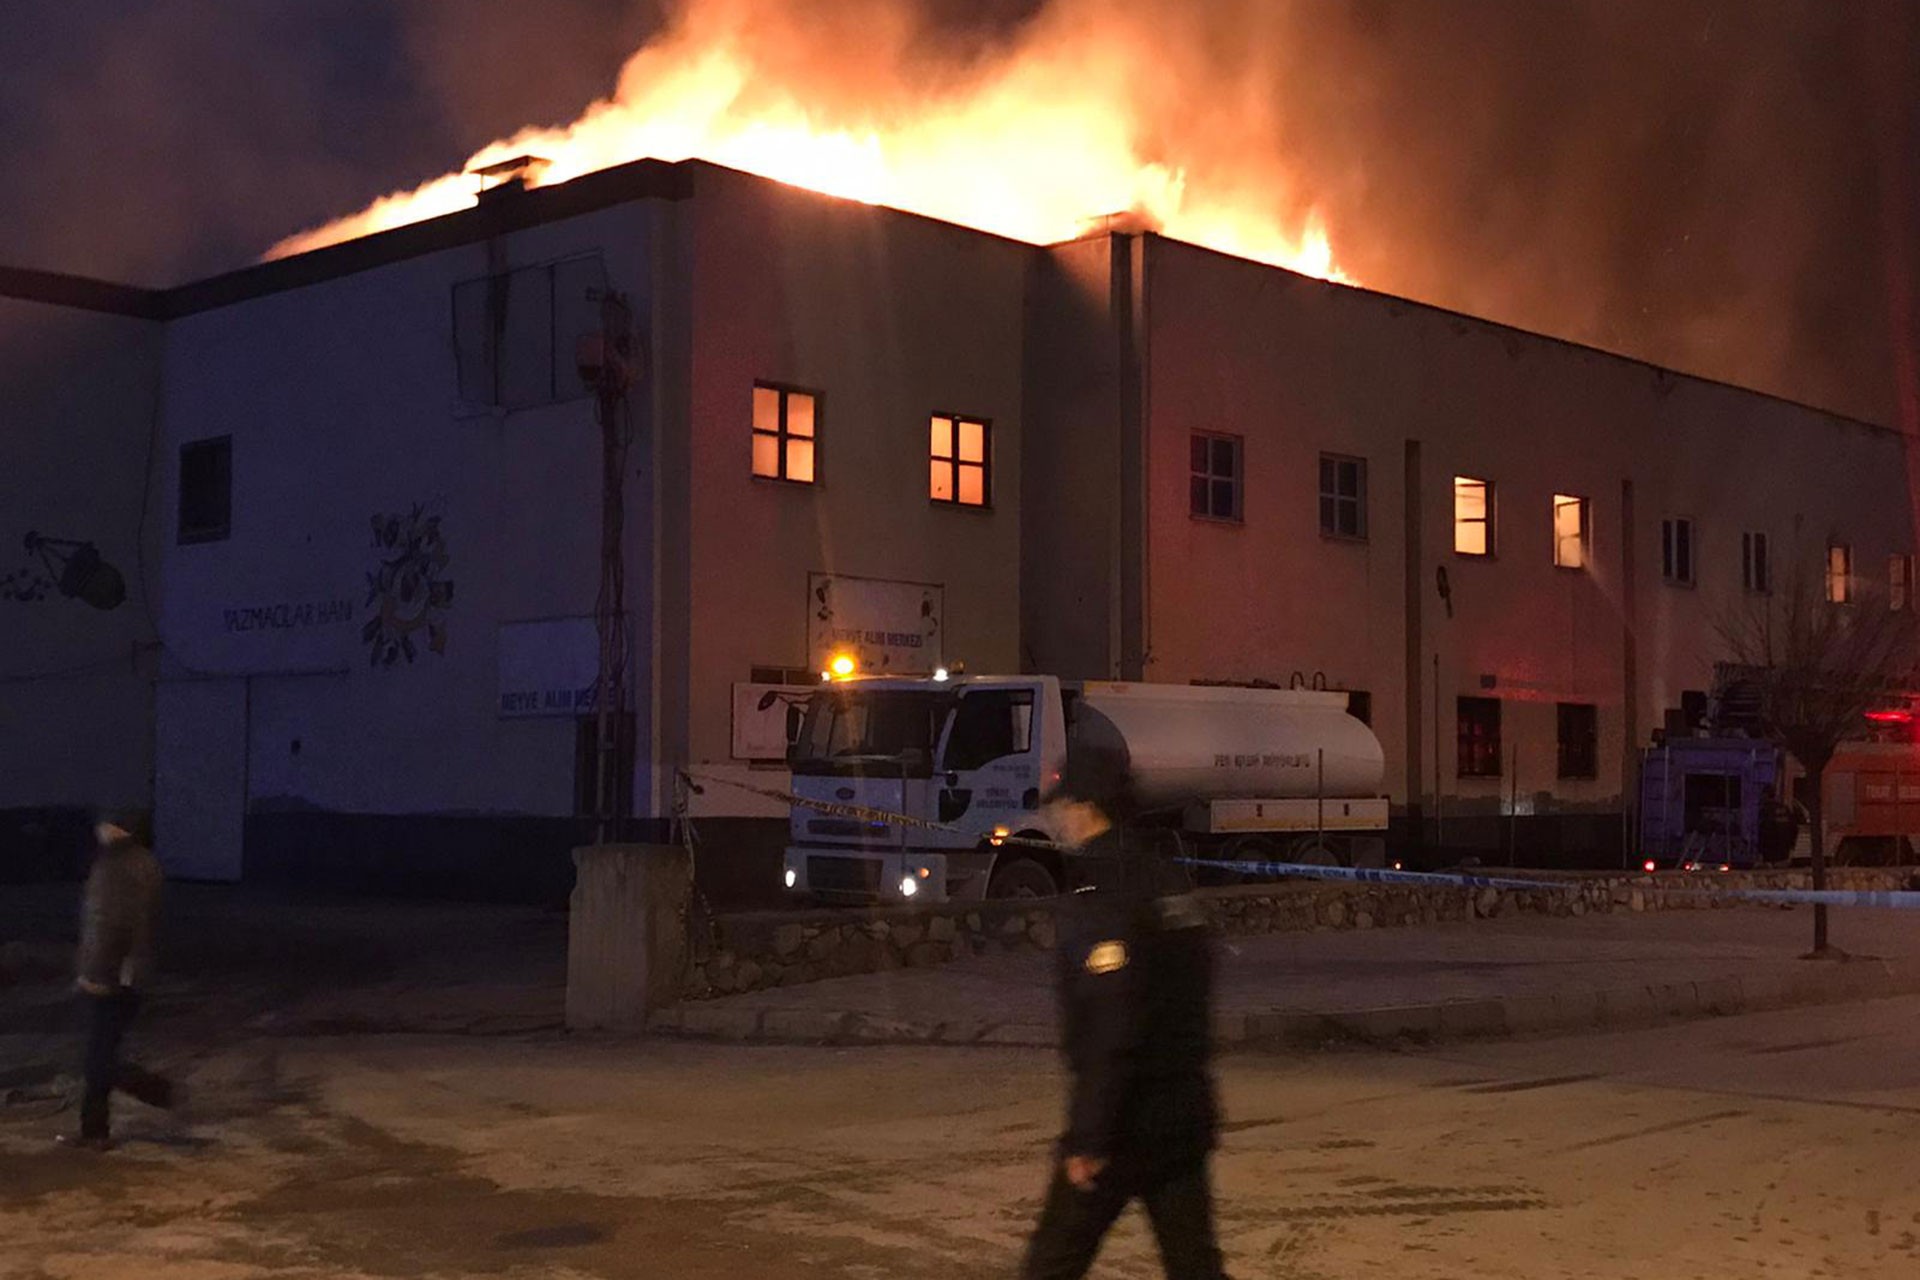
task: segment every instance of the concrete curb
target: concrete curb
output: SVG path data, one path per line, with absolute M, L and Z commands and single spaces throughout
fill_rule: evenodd
M 1876 958 L 1841 962 L 1808 962 L 1805 968 L 1782 973 L 1729 976 L 1593 990 L 1334 1011 L 1228 1011 L 1215 1016 L 1215 1042 L 1224 1049 L 1320 1048 L 1343 1044 L 1421 1043 L 1654 1025 L 1666 1022 L 1812 1005 L 1835 1004 L 1920 993 L 1920 968 L 1906 973 Z M 690 1002 L 658 1011 L 649 1017 L 648 1031 L 662 1035 L 747 1043 L 826 1045 L 987 1045 L 999 1047 L 1054 1047 L 1057 1042 L 1053 1025 L 965 1019 L 948 1021 L 895 1019 L 862 1012 L 734 1006 L 729 1002 Z

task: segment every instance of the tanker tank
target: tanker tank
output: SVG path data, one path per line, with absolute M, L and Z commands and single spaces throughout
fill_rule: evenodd
M 1149 808 L 1207 801 L 1257 798 L 1368 797 L 1378 795 L 1384 775 L 1384 752 L 1372 729 L 1348 713 L 1346 693 L 1230 687 L 1089 682 L 1081 686 L 1070 729 L 1073 740 L 1122 749 L 1129 757 L 1140 801 Z

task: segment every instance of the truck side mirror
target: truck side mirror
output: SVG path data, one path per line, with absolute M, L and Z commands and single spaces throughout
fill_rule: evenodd
M 800 737 L 803 725 L 803 712 L 800 706 L 789 704 L 786 710 L 786 739 L 789 744 L 796 743 Z

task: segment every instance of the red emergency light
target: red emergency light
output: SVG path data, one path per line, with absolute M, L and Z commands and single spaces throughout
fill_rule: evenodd
M 1866 714 L 1867 721 L 1883 725 L 1900 725 L 1911 724 L 1914 719 L 1912 711 L 1898 709 L 1870 710 Z

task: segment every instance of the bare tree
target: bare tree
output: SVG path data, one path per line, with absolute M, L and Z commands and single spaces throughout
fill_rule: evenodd
M 1750 683 L 1758 699 L 1762 724 L 1769 735 L 1797 760 L 1807 776 L 1812 880 L 1815 890 L 1826 888 L 1823 776 L 1841 743 L 1863 736 L 1868 712 L 1913 688 L 1914 653 L 1913 601 L 1898 609 L 1856 583 L 1820 580 L 1799 568 L 1779 596 L 1756 597 L 1720 621 L 1718 628 L 1733 675 Z M 1813 954 L 1829 955 L 1827 907 L 1815 905 Z

